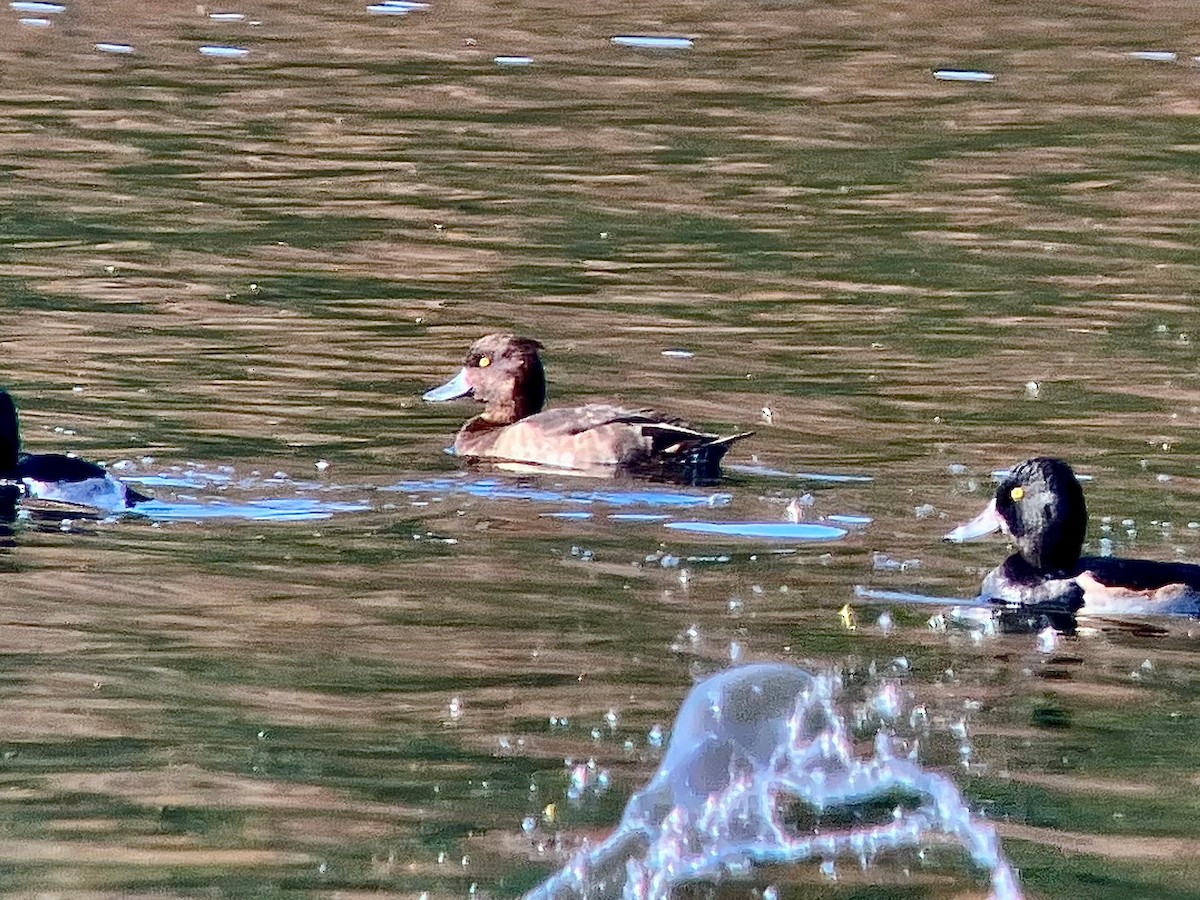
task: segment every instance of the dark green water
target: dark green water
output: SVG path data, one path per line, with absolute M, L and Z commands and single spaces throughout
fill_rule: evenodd
M 143 488 L 170 504 L 269 498 L 361 506 L 325 519 L 24 523 L 0 551 L 0 893 L 10 897 L 221 896 L 515 896 L 562 862 L 521 831 L 522 818 L 556 809 L 536 834 L 570 848 L 609 829 L 657 761 L 646 734 L 669 721 L 693 679 L 740 655 L 846 672 L 849 698 L 902 656 L 902 686 L 935 724 L 921 761 L 948 774 L 997 829 L 1030 897 L 1198 897 L 1200 680 L 1194 622 L 1093 623 L 1044 653 L 1033 635 L 978 636 L 928 627 L 939 607 L 860 605 L 854 586 L 966 598 L 1006 551 L 1001 541 L 947 548 L 939 536 L 984 504 L 992 471 L 1034 454 L 1062 455 L 1087 474 L 1094 549 L 1108 515 L 1115 553 L 1200 561 L 1200 366 L 1197 359 L 1200 214 L 1200 22 L 1191 3 L 1028 3 L 475 4 L 440 0 L 407 16 L 371 16 L 364 2 L 201 9 L 116 1 L 43 14 L 0 10 L 0 379 L 19 401 L 29 450 L 70 450 L 164 478 Z M 788 472 L 870 475 L 872 482 L 827 482 L 735 471 L 714 518 L 780 520 L 790 499 L 811 492 L 810 516 L 865 515 L 873 522 L 830 545 L 717 540 L 608 516 L 657 510 L 592 503 L 590 520 L 544 517 L 579 505 L 454 491 L 457 464 L 442 453 L 469 408 L 421 405 L 420 393 L 449 376 L 474 337 L 503 327 L 542 339 L 556 404 L 596 398 L 667 408 L 712 428 L 758 430 L 728 461 Z M 784 897 L 979 897 L 986 886 L 952 850 L 923 861 L 903 853 L 829 884 L 813 869 L 771 875 Z M 569 758 L 609 770 L 613 788 L 576 805 L 565 800 Z M 693 51 L 651 54 L 610 45 L 614 34 L 687 34 Z M 936 82 L 940 67 L 987 70 L 994 83 Z M 248 48 L 241 60 L 202 57 L 206 43 Z M 950 731 L 962 721 L 974 753 L 965 767 Z M 1140 50 L 1176 50 L 1175 63 L 1132 59 Z M 545 480 L 524 486 L 558 492 L 597 488 Z M 97 52 L 96 42 L 130 43 L 131 55 Z M 532 56 L 528 68 L 493 64 L 510 53 Z

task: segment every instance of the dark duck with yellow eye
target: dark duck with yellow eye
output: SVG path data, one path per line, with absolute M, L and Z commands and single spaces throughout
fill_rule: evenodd
M 944 535 L 946 540 L 960 542 L 1001 531 L 1012 539 L 1018 550 L 984 578 L 980 597 L 1008 606 L 1037 607 L 1053 611 L 1099 615 L 1142 615 L 1147 614 L 1200 615 L 1200 565 L 1081 555 L 1087 523 L 1087 513 L 1082 487 L 1068 463 L 1052 458 L 1032 458 L 1016 466 L 1000 484 L 994 498 L 976 518 Z
M 460 371 L 448 383 L 424 393 L 423 400 L 435 402 L 470 396 L 485 406 L 483 412 L 468 421 L 457 434 L 453 447 L 457 456 L 487 460 L 518 471 L 552 470 L 563 473 L 606 477 L 621 473 L 666 480 L 702 483 L 720 478 L 719 462 L 731 445 L 751 433 L 721 436 L 696 430 L 682 420 L 647 410 L 631 410 L 611 405 L 597 404 L 545 410 L 546 383 L 539 341 L 501 333 L 484 336 L 473 344 Z
M 151 499 L 126 486 L 100 466 L 79 458 L 58 454 L 29 454 L 21 451 L 18 415 L 14 402 L 6 391 L 0 389 L 0 483 L 7 487 L 10 498 L 15 493 L 34 499 L 114 512 Z

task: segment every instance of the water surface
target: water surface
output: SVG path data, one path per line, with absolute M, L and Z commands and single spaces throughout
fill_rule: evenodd
M 931 724 L 916 751 L 995 825 L 1030 897 L 1194 897 L 1200 845 L 1194 790 L 1200 720 L 1194 622 L 1092 622 L 1054 641 L 988 631 L 912 597 L 969 599 L 1004 543 L 943 546 L 939 536 L 982 506 L 994 472 L 1037 452 L 1064 456 L 1088 476 L 1092 549 L 1108 537 L 1115 553 L 1200 560 L 1196 333 L 1199 34 L 1192 4 L 920 4 L 461 4 L 283 4 L 208 9 L 106 1 L 52 10 L 0 9 L 0 285 L 4 306 L 2 382 L 18 400 L 29 450 L 69 450 L 113 464 L 158 501 L 149 516 L 16 522 L 0 545 L 0 857 L 4 893 L 80 895 L 513 896 L 535 885 L 585 839 L 607 834 L 662 758 L 658 741 L 694 680 L 736 659 L 782 661 L 842 675 L 848 708 L 892 678 Z M 707 492 L 464 472 L 443 452 L 470 407 L 419 403 L 482 332 L 513 328 L 544 341 L 553 403 L 599 398 L 669 409 L 711 429 L 757 430 L 730 454 L 730 478 Z M 987 890 L 961 853 L 899 854 L 831 882 L 818 866 L 766 873 L 751 883 L 786 895 L 948 897 Z M 836 541 L 684 532 L 666 522 L 789 523 L 789 507 L 806 523 L 845 529 Z M 592 760 L 610 787 L 569 799 L 572 771 Z M 620 46 L 620 36 L 686 38 L 691 48 Z M 986 73 L 993 81 L 937 79 L 938 71 Z

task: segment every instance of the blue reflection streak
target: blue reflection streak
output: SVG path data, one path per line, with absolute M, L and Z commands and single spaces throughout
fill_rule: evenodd
M 615 45 L 640 49 L 661 50 L 685 50 L 694 48 L 694 41 L 690 38 L 674 36 L 623 35 L 612 37 L 611 42 Z
M 599 503 L 615 506 L 647 506 L 663 508 L 714 508 L 728 505 L 732 500 L 732 495 L 723 493 L 707 494 L 692 494 L 674 491 L 630 490 L 560 491 L 508 483 L 491 479 L 464 481 L 449 479 L 436 479 L 429 481 L 402 481 L 379 490 L 412 494 L 437 493 L 457 493 L 487 499 L 510 500 L 525 500 L 541 502 L 582 504 Z
M 874 480 L 871 476 L 861 475 L 848 475 L 829 473 L 799 472 L 791 472 L 763 466 L 743 464 L 727 464 L 722 467 L 727 471 L 762 477 L 778 477 L 795 478 L 804 480 L 834 483 L 868 483 Z
M 318 501 L 310 498 L 264 498 L 238 503 L 228 503 L 217 501 L 209 503 L 169 503 L 155 499 L 139 504 L 132 511 L 155 521 L 189 521 L 219 519 L 242 519 L 254 521 L 307 521 L 328 519 L 338 513 L 370 511 L 370 505 L 363 503 Z
M 694 533 L 741 537 L 762 538 L 786 540 L 810 540 L 819 541 L 840 539 L 848 533 L 845 529 L 824 525 L 807 523 L 743 522 L 669 522 L 664 526 L 669 529 Z

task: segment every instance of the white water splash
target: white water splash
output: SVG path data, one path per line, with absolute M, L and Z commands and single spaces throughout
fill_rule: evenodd
M 814 676 L 791 665 L 770 663 L 743 666 L 724 671 L 697 685 L 683 702 L 662 764 L 649 784 L 631 797 L 616 832 L 595 848 L 585 846 L 558 872 L 528 894 L 528 900 L 563 900 L 622 897 L 628 900 L 664 900 L 681 884 L 698 881 L 716 882 L 747 874 L 756 866 L 818 861 L 831 867 L 836 857 L 850 857 L 865 866 L 879 852 L 896 848 L 918 848 L 937 840 L 962 846 L 976 866 L 988 873 L 995 900 L 1021 900 L 1020 887 L 991 826 L 974 818 L 951 780 L 894 755 L 889 735 L 877 734 L 873 757 L 857 757 L 833 701 L 840 685 L 835 676 Z M 897 794 L 916 798 L 911 808 L 897 807 L 891 821 L 806 833 L 791 828 L 782 816 L 791 801 L 799 801 L 818 815 L 885 799 Z

